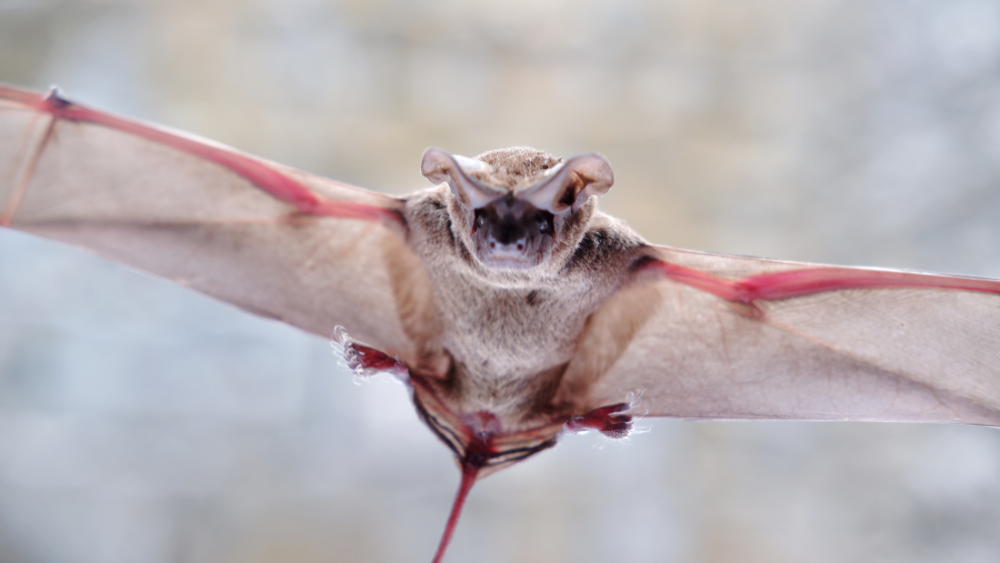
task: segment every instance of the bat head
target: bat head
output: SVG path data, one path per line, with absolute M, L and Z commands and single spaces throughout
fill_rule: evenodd
M 576 220 L 585 209 L 589 215 L 592 209 L 591 197 L 605 194 L 613 183 L 613 173 L 606 159 L 595 152 L 564 160 L 527 146 L 486 152 L 474 158 L 455 155 L 438 148 L 429 148 L 424 153 L 421 168 L 422 174 L 436 184 L 448 183 L 460 210 L 462 223 L 467 225 L 468 242 L 478 260 L 487 267 L 502 269 L 530 269 L 545 263 L 558 248 L 575 248 L 583 229 L 571 228 L 581 222 Z

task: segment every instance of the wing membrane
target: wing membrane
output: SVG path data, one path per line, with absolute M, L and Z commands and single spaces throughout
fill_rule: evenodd
M 344 325 L 352 335 L 390 353 L 406 357 L 414 354 L 414 345 L 398 313 L 399 286 L 421 283 L 421 267 L 406 245 L 400 200 L 274 164 L 190 137 L 82 108 L 90 117 L 76 119 L 62 110 L 67 102 L 8 88 L 0 88 L 0 215 L 7 226 L 89 250 L 100 255 L 184 285 L 258 314 L 278 319 L 324 337 L 330 335 L 335 325 Z
M 855 272 L 861 281 L 884 275 L 914 282 L 977 287 L 972 291 L 926 287 L 841 287 L 780 299 L 730 300 L 700 288 L 649 271 L 624 291 L 643 296 L 631 306 L 655 309 L 605 375 L 596 380 L 590 389 L 590 404 L 606 404 L 621 400 L 623 390 L 644 389 L 641 409 L 652 415 L 696 419 L 777 419 L 947 422 L 1000 426 L 1000 290 L 1000 282 L 941 276 L 930 278 L 888 271 L 829 267 L 840 277 Z M 806 271 L 825 266 L 695 252 L 659 247 L 653 254 L 660 260 L 731 280 L 772 272 Z

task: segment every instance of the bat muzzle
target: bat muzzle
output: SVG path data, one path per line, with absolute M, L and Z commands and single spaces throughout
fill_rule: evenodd
M 540 264 L 547 258 L 553 242 L 553 218 L 550 212 L 538 209 L 528 202 L 518 200 L 511 196 L 498 199 L 474 211 L 474 225 L 472 235 L 475 245 L 476 253 L 481 262 L 489 267 L 519 269 L 531 268 Z

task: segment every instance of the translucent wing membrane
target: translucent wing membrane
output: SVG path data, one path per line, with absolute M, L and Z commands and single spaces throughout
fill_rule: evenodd
M 395 354 L 412 355 L 413 345 L 397 312 L 396 296 L 409 270 L 419 272 L 419 265 L 404 244 L 405 228 L 401 217 L 402 201 L 251 157 L 226 147 L 70 104 L 60 98 L 0 87 L 0 221 L 7 226 L 90 250 L 102 256 L 173 281 L 260 315 L 274 318 L 327 337 L 336 324 L 348 325 L 353 333 Z
M 944 422 L 1000 426 L 1000 281 L 856 268 L 831 267 L 704 253 L 657 247 L 635 285 L 625 290 L 642 298 L 618 301 L 653 311 L 611 368 L 592 384 L 589 401 L 595 405 L 614 402 L 622 388 L 645 388 L 644 405 L 650 415 L 697 419 L 779 419 Z

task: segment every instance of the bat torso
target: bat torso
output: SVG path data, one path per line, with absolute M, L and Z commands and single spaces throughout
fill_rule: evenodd
M 450 191 L 440 187 L 419 192 L 408 199 L 406 213 L 413 247 L 424 265 L 431 281 L 441 329 L 439 344 L 452 360 L 450 378 L 453 390 L 468 412 L 484 410 L 497 414 L 524 415 L 553 396 L 567 364 L 576 352 L 578 343 L 591 314 L 621 286 L 628 272 L 627 265 L 643 241 L 625 225 L 595 210 L 586 214 L 587 222 L 580 240 L 555 267 L 524 271 L 500 271 L 482 266 L 466 246 L 459 230 L 465 227 L 454 211 L 455 201 Z

